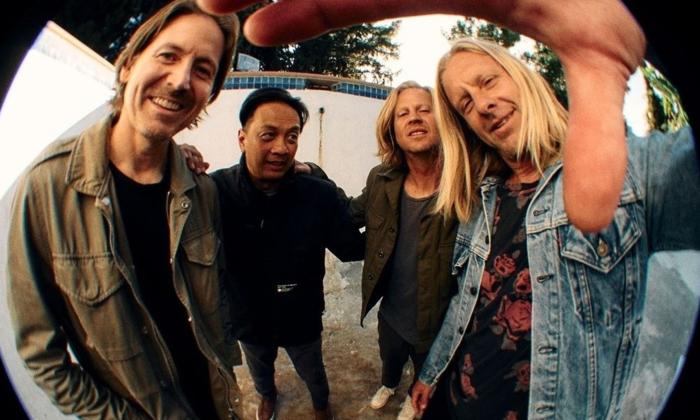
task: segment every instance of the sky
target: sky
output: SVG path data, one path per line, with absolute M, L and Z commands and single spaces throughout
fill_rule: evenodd
M 403 18 L 395 41 L 400 45 L 398 60 L 389 61 L 388 66 L 394 71 L 400 71 L 394 79 L 394 87 L 405 80 L 413 80 L 423 85 L 434 87 L 436 66 L 439 59 L 449 48 L 449 44 L 443 33 L 448 31 L 460 18 L 457 16 L 440 15 Z

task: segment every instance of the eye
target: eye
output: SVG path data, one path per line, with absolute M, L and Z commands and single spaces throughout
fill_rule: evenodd
M 213 79 L 215 72 L 209 65 L 196 65 L 195 70 L 196 74 L 202 79 L 206 80 L 210 80 Z
M 299 133 L 293 132 L 295 133 L 292 133 L 288 134 L 287 139 L 287 141 L 294 144 L 298 142 L 299 137 Z
M 470 112 L 473 106 L 473 102 L 471 97 L 470 96 L 466 96 L 459 101 L 459 106 L 458 108 L 460 112 L 464 115 L 465 115 Z
M 177 61 L 177 54 L 173 52 L 169 51 L 163 51 L 159 53 L 158 53 L 157 57 L 161 62 L 168 63 L 172 63 L 176 61 Z
M 486 78 L 483 83 L 485 87 L 491 87 L 495 85 L 496 81 L 496 77 L 494 76 L 490 76 Z
M 430 107 L 421 107 L 419 110 L 420 113 L 432 113 L 432 108 Z
M 264 141 L 270 141 L 274 139 L 275 135 L 275 133 L 271 131 L 265 131 L 261 133 L 260 133 L 259 137 Z
M 409 114 L 407 110 L 402 110 L 398 112 L 397 111 L 396 117 L 399 118 L 404 117 Z

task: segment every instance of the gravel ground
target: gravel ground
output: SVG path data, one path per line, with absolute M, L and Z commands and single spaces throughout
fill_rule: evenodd
M 411 362 L 407 363 L 401 383 L 397 392 L 381 410 L 374 410 L 369 407 L 369 401 L 380 385 L 381 367 L 377 342 L 377 307 L 370 312 L 363 327 L 359 326 L 359 315 L 361 303 L 361 276 L 362 262 L 342 263 L 329 255 L 326 260 L 327 272 L 325 280 L 326 310 L 324 317 L 323 348 L 325 364 L 331 391 L 330 401 L 336 420 L 357 419 L 395 419 L 405 396 L 412 374 Z M 276 420 L 300 420 L 313 419 L 313 411 L 308 390 L 298 376 L 285 352 L 280 351 L 276 364 L 276 383 L 279 393 Z M 244 362 L 236 371 L 239 383 L 244 396 L 244 412 L 247 418 L 254 419 L 258 398 Z

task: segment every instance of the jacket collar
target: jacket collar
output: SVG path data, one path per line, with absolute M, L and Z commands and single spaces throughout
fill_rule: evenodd
M 78 136 L 71 152 L 65 179 L 66 183 L 81 193 L 96 196 L 106 196 L 110 172 L 107 145 L 112 128 L 112 117 L 106 117 L 96 124 L 90 127 Z M 175 142 L 171 138 L 167 157 L 170 170 L 170 189 L 173 193 L 180 194 L 195 187 L 194 174 L 186 167 L 186 162 Z
M 396 209 L 394 210 L 398 216 L 400 196 L 404 180 L 406 176 L 406 171 L 401 167 L 397 168 L 384 165 L 379 171 L 378 175 L 385 179 L 386 184 L 384 190 L 389 201 L 391 208 Z
M 553 176 L 562 166 L 562 161 L 556 161 L 545 169 L 540 179 L 538 186 L 538 190 L 542 188 L 550 182 Z M 491 175 L 486 177 L 485 177 L 481 183 L 481 188 L 484 190 L 489 189 L 503 182 L 503 177 L 496 175 Z

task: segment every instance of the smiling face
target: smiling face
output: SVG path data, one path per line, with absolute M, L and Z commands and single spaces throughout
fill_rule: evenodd
M 518 87 L 510 76 L 496 61 L 486 54 L 471 52 L 458 52 L 448 60 L 440 79 L 450 103 L 466 121 L 469 126 L 480 139 L 493 148 L 507 161 L 515 160 L 517 153 L 521 127 L 520 94 Z
M 239 144 L 241 151 L 245 153 L 247 169 L 254 185 L 264 191 L 273 190 L 278 184 L 293 164 L 298 145 L 298 141 L 301 131 L 301 125 L 298 113 L 289 105 L 279 102 L 270 102 L 259 105 L 246 123 L 245 127 L 239 130 Z
M 432 99 L 431 94 L 424 89 L 416 88 L 409 88 L 399 93 L 393 117 L 393 130 L 398 144 L 401 150 L 408 155 L 413 154 L 421 154 L 432 151 L 439 145 L 439 138 L 436 123 L 433 112 Z
M 192 123 L 207 103 L 218 67 L 218 63 L 223 51 L 224 37 L 214 20 L 210 17 L 198 14 L 186 14 L 173 19 L 150 43 L 144 50 L 122 68 L 119 75 L 120 82 L 125 83 L 123 104 L 115 128 L 135 138 L 140 137 L 150 140 L 165 141 Z

